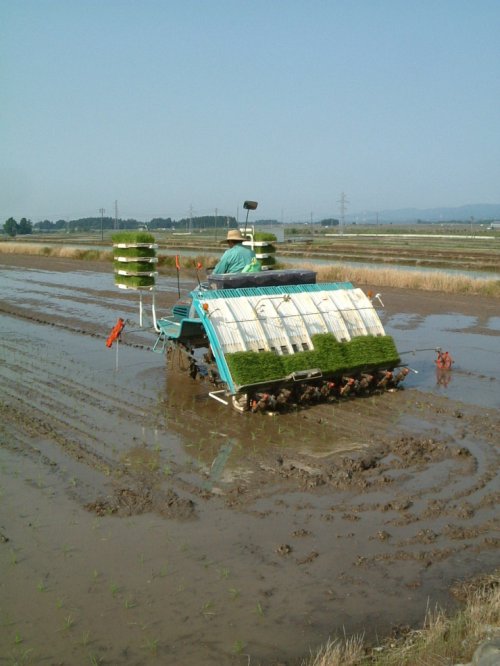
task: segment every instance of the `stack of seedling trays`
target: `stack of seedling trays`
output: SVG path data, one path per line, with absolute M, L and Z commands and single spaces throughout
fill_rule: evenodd
M 155 284 L 157 258 L 156 253 L 157 246 L 151 234 L 142 232 L 125 232 L 112 235 L 115 281 L 116 286 L 122 289 L 145 290 L 152 291 Z
M 276 254 L 276 248 L 273 242 L 277 240 L 274 234 L 263 232 L 256 232 L 252 242 L 245 242 L 246 245 L 252 246 L 256 254 L 256 259 L 260 262 L 262 270 L 268 270 L 273 269 L 276 263 L 275 252 Z

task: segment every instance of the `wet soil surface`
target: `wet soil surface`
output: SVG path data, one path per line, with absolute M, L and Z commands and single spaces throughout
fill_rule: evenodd
M 331 635 L 363 631 L 371 640 L 401 625 L 421 625 L 427 606 L 454 604 L 449 588 L 455 581 L 492 569 L 499 564 L 500 324 L 498 301 L 447 295 L 384 291 L 382 321 L 413 371 L 404 390 L 314 407 L 276 417 L 236 413 L 208 398 L 208 385 L 189 379 L 179 361 L 150 351 L 156 339 L 152 330 L 138 331 L 138 294 L 116 290 L 108 266 L 45 258 L 0 256 L 0 663 L 72 664 L 294 665 Z M 176 280 L 160 278 L 159 314 L 177 297 Z M 456 361 L 451 372 L 436 374 L 434 347 L 448 349 Z M 108 350 L 104 342 L 119 315 L 128 321 L 121 344 Z M 194 283 L 182 280 L 182 290 Z

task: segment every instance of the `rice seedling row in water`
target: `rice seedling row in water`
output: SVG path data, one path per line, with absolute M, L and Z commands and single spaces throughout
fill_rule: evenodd
M 361 336 L 346 342 L 339 343 L 330 333 L 312 335 L 314 349 L 293 354 L 279 355 L 273 351 L 257 352 L 237 352 L 225 355 L 233 380 L 239 386 L 281 379 L 294 372 L 318 368 L 325 374 L 335 374 L 360 370 L 366 367 L 381 366 L 388 367 L 397 365 L 400 361 L 392 336 Z

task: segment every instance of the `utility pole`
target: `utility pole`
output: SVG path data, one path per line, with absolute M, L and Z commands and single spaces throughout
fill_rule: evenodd
M 101 215 L 101 240 L 103 240 L 103 218 L 105 211 L 105 209 L 104 208 L 100 208 L 99 211 Z
M 189 227 L 189 233 L 192 233 L 192 225 L 193 211 L 193 207 L 194 206 L 190 205 L 189 212 L 190 216 Z
M 341 192 L 340 198 L 338 202 L 340 205 L 340 228 L 341 226 L 340 233 L 342 234 L 344 233 L 345 221 L 346 204 L 348 204 L 349 203 L 347 199 L 345 192 Z
M 114 229 L 117 230 L 118 228 L 118 211 L 117 200 L 115 200 L 115 214 Z
M 217 242 L 217 225 L 218 221 L 217 218 L 218 214 L 218 210 L 216 207 L 215 212 L 215 239 Z

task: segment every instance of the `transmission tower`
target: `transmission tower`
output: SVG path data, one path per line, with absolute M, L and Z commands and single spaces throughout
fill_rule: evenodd
M 101 240 L 103 240 L 103 218 L 105 211 L 105 209 L 104 208 L 100 208 L 99 211 L 101 215 Z
M 345 226 L 345 215 L 348 202 L 345 192 L 341 192 L 340 199 L 337 201 L 340 205 L 340 233 L 343 234 Z

